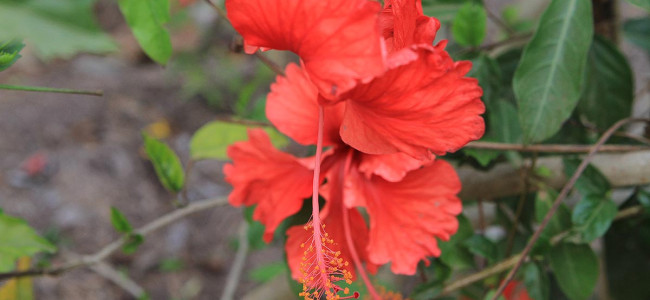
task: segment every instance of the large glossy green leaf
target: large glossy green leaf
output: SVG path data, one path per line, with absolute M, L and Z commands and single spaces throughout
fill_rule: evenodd
M 452 28 L 452 34 L 457 43 L 464 46 L 479 46 L 483 40 L 486 34 L 487 15 L 485 10 L 482 5 L 480 5 L 468 2 L 459 9 L 453 21 Z
M 627 0 L 628 2 L 643 8 L 647 10 L 650 10 L 650 0 Z
M 0 0 L 0 40 L 24 39 L 26 43 L 34 48 L 36 54 L 45 59 L 50 59 L 56 57 L 69 57 L 80 52 L 99 53 L 104 53 L 116 50 L 116 46 L 110 37 L 102 32 L 95 23 L 92 8 L 93 0 L 30 0 L 22 1 Z
M 629 20 L 624 23 L 623 28 L 624 35 L 629 41 L 642 48 L 650 55 L 650 39 L 648 38 L 650 35 L 650 17 L 645 17 L 643 18 L 633 19 Z
M 219 121 L 214 121 L 205 125 L 196 132 L 193 137 L 190 144 L 190 154 L 192 158 L 196 160 L 205 159 L 228 159 L 227 152 L 227 148 L 233 143 L 248 140 L 247 130 L 252 127 L 247 125 L 230 123 Z M 274 145 L 279 148 L 286 146 L 288 142 L 287 138 L 282 135 L 270 127 L 263 128 L 268 133 L 271 140 Z
M 553 0 L 543 14 L 536 33 L 525 49 L 520 64 L 515 73 L 513 85 L 519 108 L 519 119 L 523 130 L 525 143 L 530 143 L 542 141 L 554 135 L 560 128 L 565 120 L 569 118 L 579 99 L 582 89 L 583 76 L 593 32 L 591 5 L 591 0 Z
M 0 272 L 5 272 L 13 270 L 16 260 L 24 256 L 30 256 L 40 252 L 47 252 L 52 253 L 56 251 L 56 247 L 46 240 L 38 235 L 24 220 L 6 215 L 0 212 Z
M 597 35 L 594 40 L 589 53 L 588 64 L 586 71 L 586 82 L 584 92 L 578 106 L 578 112 L 585 118 L 603 131 L 607 129 L 619 120 L 630 116 L 634 97 L 634 82 L 631 69 L 626 59 L 613 43 Z
M 572 300 L 587 300 L 593 291 L 597 281 L 599 272 L 599 264 L 597 256 L 588 245 L 581 245 L 566 243 L 561 243 L 553 248 L 550 253 L 550 264 L 559 285 L 568 298 Z
M 165 65 L 172 54 L 172 46 L 170 36 L 167 30 L 164 26 L 170 19 L 170 0 L 119 0 L 118 4 L 128 24 L 132 30 L 134 35 L 145 52 L 149 57 L 158 63 Z
M 618 211 L 617 206 L 611 199 L 602 196 L 592 195 L 588 195 L 582 199 L 576 206 L 573 211 L 572 217 L 572 221 L 574 225 L 573 229 L 579 233 L 583 241 L 588 243 L 598 238 L 606 233 L 615 217 Z
M 590 164 L 581 175 L 576 182 L 575 186 L 582 195 L 595 195 L 604 196 L 610 191 L 611 187 L 608 181 L 604 176 L 597 168 Z M 582 160 L 574 158 L 565 158 L 563 161 L 565 170 L 565 174 L 569 177 L 573 175 L 580 164 Z
M 180 160 L 174 151 L 165 144 L 145 134 L 143 134 L 145 150 L 153 165 L 159 180 L 163 185 L 167 189 L 174 192 L 179 192 L 182 188 L 184 184 L 184 172 Z

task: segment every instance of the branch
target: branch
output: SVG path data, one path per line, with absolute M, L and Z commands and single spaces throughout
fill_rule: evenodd
M 507 151 L 510 150 L 521 152 L 531 152 L 562 153 L 587 153 L 592 149 L 593 145 L 573 145 L 551 144 L 538 144 L 530 145 L 484 142 L 471 142 L 464 147 L 467 148 Z M 650 150 L 650 146 L 640 145 L 603 145 L 598 152 L 628 152 L 646 150 Z
M 110 265 L 104 262 L 98 262 L 97 264 L 89 266 L 94 272 L 107 279 L 117 285 L 137 299 L 141 299 L 146 294 L 145 290 L 132 280 L 123 274 L 122 274 Z
M 504 290 L 506 286 L 514 277 L 519 268 L 520 268 L 525 260 L 548 223 L 577 181 L 577 180 L 593 159 L 601 146 L 621 127 L 629 123 L 636 122 L 650 122 L 650 119 L 628 118 L 619 121 L 607 130 L 594 146 L 589 153 L 583 160 L 567 183 L 556 198 L 552 206 L 535 232 L 525 247 L 516 263 L 501 283 L 495 294 L 493 295 L 492 300 L 497 300 Z
M 455 291 L 479 281 L 503 272 L 516 265 L 518 261 L 522 259 L 522 254 L 517 254 L 481 271 L 461 278 L 449 284 L 444 287 L 440 296 L 448 295 Z M 614 219 L 616 221 L 636 216 L 644 212 L 644 207 L 640 205 L 630 207 L 619 211 Z M 568 236 L 569 231 L 565 231 L 557 234 L 550 239 L 552 245 L 559 243 L 564 237 Z
M 88 95 L 93 96 L 103 96 L 103 91 L 100 90 L 96 91 L 79 90 L 71 89 L 54 88 L 42 87 L 23 86 L 9 85 L 0 85 L 0 90 L 13 90 L 31 92 L 57 93 L 70 94 Z
M 240 226 L 239 230 L 238 249 L 232 266 L 229 272 L 226 282 L 224 291 L 222 294 L 221 300 L 230 300 L 234 299 L 234 295 L 246 262 L 246 257 L 248 253 L 249 246 L 249 242 L 247 233 L 248 227 L 248 223 L 244 220 Z
M 105 246 L 94 254 L 83 256 L 81 258 L 71 260 L 57 267 L 41 269 L 32 269 L 24 271 L 20 271 L 4 273 L 0 273 L 0 281 L 11 278 L 24 277 L 29 276 L 58 275 L 78 268 L 91 266 L 101 262 L 118 250 L 128 241 L 128 238 L 123 237 Z M 224 205 L 228 203 L 226 198 L 214 198 L 195 202 L 183 208 L 175 210 L 158 218 L 136 230 L 133 234 L 138 234 L 145 236 L 154 232 L 159 229 L 171 224 L 180 219 L 192 214 L 214 207 Z

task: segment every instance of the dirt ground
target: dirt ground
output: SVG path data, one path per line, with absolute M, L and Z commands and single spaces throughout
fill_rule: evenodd
M 202 125 L 216 117 L 216 112 L 199 99 L 186 99 L 181 91 L 183 75 L 145 61 L 128 29 L 108 1 L 102 1 L 101 23 L 121 45 L 121 51 L 107 56 L 81 55 L 66 61 L 41 62 L 26 50 L 22 59 L 10 70 L 0 73 L 0 83 L 96 90 L 104 90 L 104 97 L 0 91 L 0 205 L 7 214 L 24 218 L 42 234 L 57 239 L 61 253 L 91 254 L 118 237 L 110 223 L 110 206 L 118 207 L 136 227 L 144 224 L 173 209 L 172 198 L 157 181 L 151 165 L 142 154 L 141 130 L 151 123 L 165 121 L 169 123 L 172 133 L 166 142 L 179 153 L 183 163 L 187 164 L 188 146 L 192 133 Z M 151 299 L 215 299 L 222 293 L 223 285 L 235 253 L 232 245 L 242 218 L 240 209 L 224 206 L 193 215 L 148 237 L 137 253 L 128 256 L 121 253 L 110 257 L 109 263 L 127 274 L 150 294 Z M 35 279 L 36 299 L 133 299 L 127 293 L 89 269 L 79 269 L 59 276 Z M 223 182 L 222 164 L 217 162 L 202 162 L 196 165 L 189 181 L 189 198 L 194 201 L 228 194 L 230 187 Z M 252 252 L 247 262 L 247 271 L 269 262 L 282 260 L 282 249 L 278 244 L 265 250 Z M 625 50 L 637 75 L 637 87 L 648 80 L 648 62 L 643 53 L 626 45 Z M 33 179 L 23 171 L 25 161 L 41 154 L 47 161 L 46 173 Z M 171 260 L 181 260 L 183 267 L 173 272 L 160 270 L 161 263 Z M 237 299 L 256 284 L 246 278 L 246 271 L 238 290 Z M 180 33 L 175 37 L 177 44 L 193 44 L 195 40 L 185 43 L 182 39 L 197 39 Z M 64 256 L 56 256 L 53 263 L 65 261 Z

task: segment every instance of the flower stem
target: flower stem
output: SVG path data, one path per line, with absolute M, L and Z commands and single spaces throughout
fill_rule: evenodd
M 0 84 L 0 90 L 13 90 L 31 92 L 57 93 L 70 94 L 75 94 L 95 96 L 103 96 L 103 91 L 90 91 L 84 90 L 66 89 L 58 88 L 40 87 L 26 86 L 8 85 Z
M 313 181 L 312 208 L 313 240 L 315 244 L 316 258 L 319 269 L 319 275 L 323 283 L 328 281 L 327 274 L 324 253 L 323 255 L 322 234 L 322 229 L 320 216 L 319 203 L 320 170 L 322 151 L 322 145 L 324 126 L 324 111 L 323 107 L 319 105 L 318 126 L 318 132 Z
M 369 293 L 374 300 L 381 300 L 381 297 L 380 297 L 369 279 L 364 267 L 362 264 L 353 242 L 350 225 L 349 211 L 345 204 L 344 197 L 344 193 L 343 189 L 345 180 L 345 174 L 347 174 L 349 170 L 354 150 L 350 150 L 347 155 L 344 168 L 340 177 L 343 183 L 341 191 L 340 191 L 342 195 L 340 199 L 342 200 L 343 220 L 344 230 L 346 241 L 350 254 L 358 272 L 362 279 Z

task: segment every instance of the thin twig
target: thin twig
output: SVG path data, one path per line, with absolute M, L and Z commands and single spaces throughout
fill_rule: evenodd
M 550 209 L 522 252 L 517 262 L 502 282 L 494 295 L 493 294 L 492 300 L 496 300 L 502 293 L 506 286 L 514 277 L 514 276 L 525 260 L 544 229 L 578 179 L 604 143 L 613 135 L 616 130 L 629 123 L 636 122 L 650 122 L 650 119 L 640 118 L 628 118 L 619 121 L 607 130 L 593 147 L 588 154 L 582 161 L 568 182 L 561 191 Z
M 130 294 L 136 299 L 140 299 L 146 294 L 145 290 L 141 287 L 135 282 L 123 274 L 122 274 L 110 265 L 104 262 L 97 262 L 99 263 L 89 266 L 93 271 L 103 277 L 109 280 Z
M 520 152 L 533 152 L 556 153 L 588 153 L 592 149 L 593 145 L 573 145 L 551 144 L 536 144 L 530 145 L 514 144 L 487 142 L 472 142 L 464 146 L 467 148 L 508 151 L 509 150 Z M 599 152 L 628 152 L 646 150 L 650 149 L 650 146 L 640 145 L 604 145 L 600 147 Z
M 238 236 L 238 247 L 235 258 L 230 270 L 226 281 L 225 288 L 222 294 L 221 300 L 230 300 L 234 299 L 234 295 L 236 291 L 242 273 L 244 268 L 249 248 L 249 241 L 247 233 L 248 229 L 248 223 L 244 220 L 240 226 Z
M 485 7 L 485 11 L 487 12 L 487 16 L 498 26 L 503 29 L 507 32 L 508 36 L 512 36 L 516 33 L 515 30 L 508 25 L 490 10 Z
M 498 274 L 507 270 L 513 266 L 522 258 L 521 254 L 517 254 L 485 269 L 461 278 L 449 284 L 444 287 L 440 296 L 448 295 L 462 288 L 484 279 Z M 619 211 L 614 219 L 616 221 L 632 217 L 643 213 L 645 209 L 640 205 L 630 207 Z M 558 243 L 565 237 L 569 235 L 570 231 L 565 231 L 553 236 L 550 240 L 552 246 Z
M 128 242 L 128 238 L 123 237 L 105 246 L 95 253 L 90 255 L 83 256 L 80 258 L 71 260 L 57 267 L 41 269 L 32 269 L 24 271 L 20 271 L 4 273 L 0 273 L 0 281 L 11 278 L 24 277 L 29 276 L 58 275 L 77 268 L 90 266 L 98 263 L 104 260 Z M 189 215 L 214 207 L 224 205 L 228 203 L 226 198 L 214 198 L 195 202 L 183 208 L 175 210 L 154 220 L 135 231 L 134 234 L 138 234 L 145 236 L 155 231 L 173 223 L 178 220 Z
M 54 93 L 73 94 L 95 96 L 103 96 L 103 91 L 99 90 L 95 91 L 81 90 L 70 89 L 56 88 L 42 87 L 24 86 L 8 85 L 0 84 L 0 90 L 12 90 L 30 92 Z

